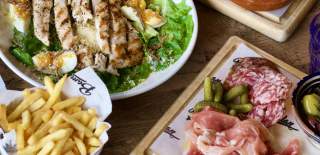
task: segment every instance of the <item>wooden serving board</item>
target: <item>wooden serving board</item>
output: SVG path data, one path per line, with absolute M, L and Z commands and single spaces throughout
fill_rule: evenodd
M 254 12 L 243 8 L 234 3 L 230 0 L 199 0 L 202 2 L 222 13 L 234 19 L 243 24 L 248 26 L 261 33 L 279 42 L 285 42 L 294 31 L 298 25 L 303 19 L 304 17 L 312 7 L 315 4 L 316 0 L 293 0 L 286 10 L 284 14 L 280 17 L 275 15 L 278 10 L 266 12 Z
M 288 77 L 293 84 L 293 89 L 299 80 L 306 76 L 306 74 L 278 59 L 251 44 L 237 37 L 231 37 L 227 42 L 190 85 L 186 89 L 169 109 L 130 154 L 135 155 L 151 154 L 160 155 L 180 155 L 185 153 L 184 131 L 185 125 L 190 115 L 190 109 L 199 101 L 203 100 L 203 82 L 206 76 L 213 76 L 218 78 L 224 80 L 233 64 L 233 59 L 240 57 L 263 57 L 271 61 L 278 66 L 279 70 L 286 76 Z M 293 137 L 299 139 L 302 145 L 302 152 L 309 154 L 317 150 L 308 140 L 296 122 L 293 113 L 293 106 L 290 98 L 287 102 L 286 107 L 286 117 L 270 128 L 269 130 L 277 139 L 278 151 L 284 148 Z

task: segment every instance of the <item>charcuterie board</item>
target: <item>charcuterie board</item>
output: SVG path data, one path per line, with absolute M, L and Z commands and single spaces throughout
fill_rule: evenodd
M 299 80 L 306 76 L 306 74 L 267 53 L 251 44 L 237 37 L 231 37 L 227 42 L 196 78 L 187 88 L 169 109 L 149 132 L 131 153 L 131 155 L 153 154 L 160 155 L 170 154 L 171 155 L 179 155 L 184 154 L 186 150 L 185 141 L 185 129 L 187 121 L 190 120 L 191 110 L 195 104 L 203 99 L 203 82 L 206 76 L 213 76 L 223 80 L 225 79 L 234 62 L 233 60 L 240 57 L 261 57 L 267 59 L 276 64 L 281 73 L 287 77 L 292 83 L 294 89 Z M 312 154 L 316 151 L 319 151 L 306 137 L 301 129 L 296 122 L 293 113 L 293 108 L 291 99 L 292 89 L 289 98 L 286 103 L 285 117 L 276 124 L 269 128 L 269 131 L 276 136 L 277 141 L 279 144 L 279 149 L 283 149 L 293 137 L 298 139 L 300 141 L 303 154 Z
M 301 21 L 302 21 L 304 17 L 312 7 L 315 4 L 316 0 L 294 0 L 288 5 L 280 9 L 272 11 L 264 12 L 256 12 L 247 10 L 241 7 L 234 3 L 230 0 L 199 0 L 202 2 L 222 13 L 236 20 L 241 23 L 246 25 L 267 36 L 279 42 L 283 42 L 287 40 Z

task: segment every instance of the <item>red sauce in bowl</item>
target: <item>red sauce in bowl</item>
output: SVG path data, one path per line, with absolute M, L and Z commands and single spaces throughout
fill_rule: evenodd
M 268 11 L 278 9 L 284 6 L 290 2 L 290 0 L 231 0 L 235 3 L 249 10 L 258 11 Z

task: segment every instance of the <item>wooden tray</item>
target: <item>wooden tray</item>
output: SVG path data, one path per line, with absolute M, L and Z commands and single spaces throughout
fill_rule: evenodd
M 170 128 L 168 132 L 169 125 L 175 121 L 182 114 L 199 95 L 198 94 L 202 89 L 202 84 L 205 77 L 214 75 L 219 77 L 218 73 L 217 73 L 219 69 L 224 69 L 226 61 L 232 58 L 235 51 L 240 46 L 245 46 L 253 51 L 255 55 L 263 57 L 269 60 L 278 65 L 280 70 L 288 73 L 294 84 L 301 79 L 306 76 L 306 74 L 278 59 L 260 49 L 249 43 L 235 36 L 230 38 L 227 42 L 214 57 L 190 85 L 186 89 L 176 101 L 149 132 L 131 153 L 132 155 L 155 154 L 150 148 L 153 143 L 165 134 L 169 134 L 165 136 L 172 138 L 175 138 L 174 131 L 170 133 Z M 283 127 L 277 127 L 269 130 L 275 130 L 278 132 L 282 130 L 287 130 L 291 128 Z M 292 105 L 290 100 L 287 106 L 290 106 L 289 110 L 285 111 L 292 113 Z M 299 134 L 303 134 L 303 143 L 309 143 L 304 137 L 304 134 L 300 129 Z M 293 121 L 293 116 L 289 116 L 291 118 L 284 121 Z M 287 145 L 287 140 L 280 140 Z M 293 128 L 298 128 L 296 123 Z M 310 143 L 310 147 L 313 147 Z M 314 151 L 314 148 L 310 149 Z M 230 71 L 225 71 L 226 73 Z
M 229 0 L 199 0 L 202 2 L 241 23 L 248 26 L 261 33 L 279 42 L 283 42 L 287 40 L 290 35 L 291 35 L 298 25 L 303 19 L 304 17 L 312 7 L 315 4 L 316 0 L 292 0 L 291 4 L 286 12 L 280 19 L 274 16 L 269 13 L 263 12 L 255 12 L 247 10 L 241 7 Z

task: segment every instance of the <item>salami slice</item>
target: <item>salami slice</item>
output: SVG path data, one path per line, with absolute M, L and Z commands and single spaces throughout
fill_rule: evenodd
M 283 117 L 284 113 L 284 104 L 289 95 L 289 92 L 291 88 L 291 83 L 285 75 L 281 74 L 274 64 L 268 60 L 263 58 L 249 57 L 244 58 L 240 58 L 236 59 L 231 71 L 226 79 L 223 86 L 227 89 L 240 84 L 249 86 L 249 98 L 254 106 L 253 110 L 246 116 L 260 121 L 266 126 L 270 126 L 275 123 Z
M 272 102 L 268 104 L 256 105 L 254 106 L 252 111 L 246 116 L 249 118 L 251 118 L 259 121 L 265 125 L 267 127 L 269 127 L 276 123 L 281 119 L 283 118 L 284 112 L 285 103 L 283 102 Z

